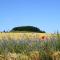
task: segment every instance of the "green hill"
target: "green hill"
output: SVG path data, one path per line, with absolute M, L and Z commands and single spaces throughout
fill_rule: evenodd
M 18 27 L 14 27 L 11 31 L 12 32 L 34 32 L 45 33 L 45 31 L 43 31 L 36 27 L 32 26 L 22 26 Z

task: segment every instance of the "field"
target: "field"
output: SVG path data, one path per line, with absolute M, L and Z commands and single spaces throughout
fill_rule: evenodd
M 41 36 L 48 37 L 46 36 L 51 36 L 51 34 L 39 33 L 32 33 L 34 32 L 30 33 L 23 33 L 19 32 L 21 33 L 15 33 L 12 32 L 8 33 L 0 33 L 0 40 L 7 39 L 5 40 L 10 40 L 10 39 L 14 40 L 18 40 L 25 39 L 23 40 L 28 39 L 33 39 L 31 40 L 37 39 L 41 39 L 43 37 Z
M 3 33 L 0 33 L 0 60 L 60 60 L 60 34 L 59 33 L 55 34 L 41 33 L 32 33 L 34 32 L 30 33 L 12 33 L 14 32 L 5 33 L 1 32 Z

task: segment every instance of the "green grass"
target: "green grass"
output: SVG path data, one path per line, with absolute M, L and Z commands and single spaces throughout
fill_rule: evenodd
M 5 55 L 9 54 L 7 53 L 13 53 L 11 54 L 16 53 L 18 56 L 18 53 L 19 55 L 20 53 L 19 58 L 16 59 L 21 60 L 30 60 L 28 59 L 32 60 L 36 60 L 34 59 L 39 60 L 37 59 L 42 60 L 53 60 L 52 56 L 54 53 L 59 51 L 60 53 L 60 37 L 58 33 L 56 37 L 55 36 L 51 36 L 53 37 L 48 40 L 43 41 L 39 40 L 32 41 L 30 40 L 0 40 L 0 55 L 7 57 Z M 2 59 L 4 60 L 6 58 Z M 55 40 L 55 38 L 56 38 L 56 39 Z M 36 53 L 37 52 L 39 53 Z M 36 57 L 36 55 L 37 55 L 37 56 Z M 22 56 L 22 57 L 21 58 L 21 56 Z M 25 59 L 25 57 L 26 57 L 26 58 Z M 59 56 L 59 58 L 60 58 L 60 57 Z M 8 60 L 9 60 L 9 59 L 8 58 Z

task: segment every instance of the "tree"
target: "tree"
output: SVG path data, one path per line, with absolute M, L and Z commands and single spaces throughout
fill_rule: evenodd
M 36 32 L 45 33 L 45 31 L 43 31 L 36 27 L 32 26 L 23 26 L 19 27 L 14 27 L 11 31 L 11 32 L 20 31 L 32 32 Z
M 7 32 L 5 30 L 2 32 Z

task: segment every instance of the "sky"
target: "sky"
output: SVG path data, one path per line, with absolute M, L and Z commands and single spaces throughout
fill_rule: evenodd
M 50 33 L 52 32 L 56 32 L 57 30 L 60 31 L 60 0 L 0 0 L 0 31 L 5 31 L 3 30 L 10 31 L 13 27 L 22 26 L 34 26 L 40 28 L 40 29 Z

